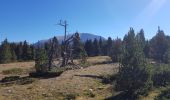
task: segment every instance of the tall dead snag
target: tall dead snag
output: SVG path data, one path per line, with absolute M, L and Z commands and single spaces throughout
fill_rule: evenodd
M 79 40 L 80 39 L 79 35 L 80 34 L 76 32 L 75 34 L 74 34 L 70 37 L 66 39 L 65 40 L 63 45 L 64 49 L 63 47 L 62 58 L 62 63 L 61 67 L 65 66 L 69 63 L 74 64 L 73 59 L 73 53 L 74 49 L 72 48 L 70 44 L 72 43 L 74 39 L 78 39 Z M 69 61 L 70 59 L 70 63 Z
M 73 52 L 76 51 L 77 48 L 74 47 L 70 44 L 74 44 L 73 43 L 76 39 L 76 41 L 80 41 L 79 33 L 77 32 L 71 36 L 67 37 L 67 27 L 68 25 L 66 21 L 63 21 L 59 20 L 61 21 L 57 24 L 59 25 L 63 27 L 64 27 L 64 33 L 65 31 L 64 36 L 64 40 L 62 46 L 63 46 L 62 51 L 62 60 L 61 67 L 63 67 L 69 64 L 74 64 L 73 60 L 74 56 L 73 58 Z M 79 53 L 83 51 L 84 52 L 83 50 L 85 49 L 81 47 L 79 47 Z

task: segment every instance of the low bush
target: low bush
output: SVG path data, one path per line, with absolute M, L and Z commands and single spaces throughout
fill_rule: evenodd
M 115 82 L 117 75 L 118 74 L 115 74 L 111 75 L 107 75 L 103 76 L 102 83 L 107 84 Z
M 160 65 L 156 65 L 155 64 L 153 73 L 152 77 L 153 85 L 156 87 L 165 86 L 169 84 L 170 84 L 170 65 L 164 64 L 158 64 Z
M 155 100 L 170 100 L 170 89 L 168 89 L 166 90 L 161 92 L 161 94 L 156 97 Z

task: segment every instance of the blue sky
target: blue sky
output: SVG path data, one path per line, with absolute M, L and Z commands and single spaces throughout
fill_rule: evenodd
M 109 36 L 113 38 L 120 37 L 122 38 L 128 31 L 129 27 L 133 27 L 137 33 L 142 27 L 145 31 L 146 38 L 150 38 L 156 34 L 158 25 L 162 28 L 167 35 L 170 35 L 170 0 L 0 0 L 0 41 L 7 37 L 9 41 L 21 41 L 26 40 L 31 43 L 37 42 L 38 40 L 47 39 L 54 36 L 62 35 L 64 32 L 62 27 L 55 25 L 60 19 L 67 20 L 69 25 L 68 28 L 68 33 L 73 33 L 77 31 L 80 32 L 91 33 L 103 36 L 107 38 Z

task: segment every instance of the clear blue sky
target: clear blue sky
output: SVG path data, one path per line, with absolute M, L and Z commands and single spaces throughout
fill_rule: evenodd
M 119 37 L 123 37 L 128 31 L 130 26 L 134 28 L 137 33 L 142 27 L 145 31 L 146 38 L 151 38 L 156 33 L 158 25 L 165 31 L 165 33 L 170 35 L 170 0 L 0 0 L 0 41 L 7 37 L 9 41 L 21 41 L 26 40 L 29 42 L 33 43 L 39 40 L 47 39 L 56 35 L 62 35 L 64 31 L 62 27 L 55 25 L 60 19 L 67 20 L 69 25 L 68 30 L 69 33 L 72 33 L 76 31 L 83 32 L 92 33 L 106 37 L 110 36 L 113 38 Z

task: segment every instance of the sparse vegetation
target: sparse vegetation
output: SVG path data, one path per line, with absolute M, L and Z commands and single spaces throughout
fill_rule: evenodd
M 26 69 L 20 68 L 10 68 L 12 69 L 3 70 L 2 73 L 4 75 L 24 75 L 28 74 L 32 71 L 34 71 L 34 68 L 24 68 Z
M 85 90 L 84 93 L 85 96 L 93 98 L 95 97 L 95 95 L 92 90 Z
M 161 92 L 156 98 L 155 96 L 155 100 L 169 100 L 170 98 L 170 89 L 165 89 L 167 90 L 161 91 Z
M 152 75 L 153 84 L 155 87 L 159 87 L 166 86 L 170 84 L 170 68 L 168 64 L 160 64 L 152 66 L 154 67 L 153 70 L 153 77 Z
M 11 69 L 2 71 L 3 74 L 6 75 L 10 74 L 13 75 L 20 75 L 24 73 L 25 71 L 23 69 L 19 68 L 13 68 Z

